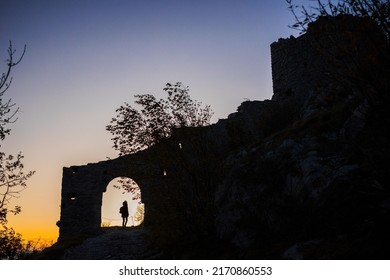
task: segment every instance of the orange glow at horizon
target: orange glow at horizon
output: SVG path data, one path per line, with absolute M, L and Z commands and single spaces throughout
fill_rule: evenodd
M 20 193 L 18 198 L 12 198 L 7 208 L 11 209 L 16 205 L 21 206 L 21 211 L 18 215 L 8 214 L 7 218 L 8 220 L 7 227 L 14 229 L 16 233 L 21 233 L 23 241 L 39 241 L 39 243 L 45 243 L 49 244 L 57 241 L 59 233 L 59 229 L 56 224 L 60 217 L 60 193 L 61 189 L 56 186 L 61 186 L 61 169 L 54 165 L 47 167 L 48 173 L 40 172 L 43 165 L 40 158 L 30 157 L 28 153 L 24 153 L 26 157 L 25 164 L 25 170 L 34 170 L 30 167 L 35 165 L 37 171 L 27 182 L 27 188 Z
M 52 202 L 47 203 L 42 195 L 33 199 L 22 198 L 33 196 L 28 192 L 37 193 L 38 186 L 37 182 L 40 178 L 31 179 L 27 189 L 22 192 L 19 199 L 12 200 L 13 205 L 22 205 L 22 212 L 17 215 L 9 215 L 7 227 L 12 228 L 17 232 L 21 234 L 24 241 L 38 241 L 43 244 L 55 243 L 59 235 L 59 229 L 55 224 L 60 218 L 60 194 L 58 194 L 58 211 L 53 211 L 49 209 L 38 209 L 37 204 L 39 205 L 39 208 L 45 207 L 45 203 L 49 208 Z M 109 226 L 120 226 L 122 221 L 121 217 L 119 213 L 119 208 L 124 200 L 128 200 L 129 212 L 129 217 L 128 226 L 133 226 L 133 222 L 132 217 L 135 213 L 139 204 L 139 200 L 133 200 L 131 193 L 124 193 L 124 190 L 119 189 L 112 187 L 117 182 L 116 178 L 108 184 L 106 192 L 103 193 L 102 206 L 102 210 L 101 214 L 102 222 L 109 221 Z
M 25 242 L 31 241 L 34 242 L 38 242 L 39 244 L 43 244 L 50 245 L 56 242 L 58 237 L 58 228 L 50 227 L 51 226 L 36 228 L 28 228 L 30 227 L 23 228 L 23 225 L 22 227 L 14 228 L 16 232 L 21 234 L 24 241 Z
M 12 228 L 26 240 L 48 240 L 57 241 L 59 233 L 56 223 L 60 218 L 62 175 L 63 167 L 84 165 L 118 157 L 118 151 L 114 150 L 110 134 L 104 129 L 115 115 L 115 110 L 125 102 L 133 104 L 135 94 L 151 93 L 158 99 L 166 96 L 162 89 L 167 82 L 182 82 L 191 88 L 191 97 L 211 106 L 215 113 L 212 122 L 228 117 L 245 100 L 263 100 L 272 98 L 272 88 L 270 44 L 280 38 L 298 35 L 298 31 L 292 31 L 288 26 L 290 11 L 286 9 L 284 1 L 249 1 L 244 5 L 239 1 L 205 1 L 127 1 L 119 1 L 114 5 L 108 1 L 81 2 L 55 1 L 5 1 L 0 18 L 0 26 L 4 27 L 0 37 L 0 75 L 5 68 L 6 50 L 11 40 L 16 50 L 16 59 L 26 43 L 27 51 L 21 62 L 12 72 L 13 81 L 3 100 L 11 99 L 18 111 L 17 121 L 10 126 L 11 132 L 1 144 L 1 151 L 14 155 L 23 152 L 24 172 L 37 171 L 27 182 L 27 189 L 20 193 L 20 198 L 12 198 L 8 207 L 21 206 L 22 210 L 18 215 L 9 214 L 7 226 Z M 128 201 L 130 214 L 135 212 L 137 204 L 130 210 L 134 201 L 129 193 L 122 195 L 120 190 L 108 186 L 102 202 L 102 220 L 107 217 L 112 226 L 121 221 L 119 209 L 124 199 Z M 109 199 L 111 192 L 116 192 L 115 198 Z M 128 226 L 133 224 L 129 216 Z

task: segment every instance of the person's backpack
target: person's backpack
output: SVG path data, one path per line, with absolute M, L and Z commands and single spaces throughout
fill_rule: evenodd
M 123 207 L 124 206 L 120 207 L 119 212 L 121 215 L 123 212 Z

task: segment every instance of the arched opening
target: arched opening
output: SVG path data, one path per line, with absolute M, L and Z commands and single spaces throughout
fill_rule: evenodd
M 125 200 L 127 201 L 129 213 L 127 227 L 139 226 L 143 223 L 145 207 L 141 199 L 141 191 L 136 182 L 129 178 L 125 177 L 117 177 L 108 183 L 106 190 L 103 194 L 102 203 L 101 227 L 111 227 L 122 226 L 122 218 L 119 210 Z

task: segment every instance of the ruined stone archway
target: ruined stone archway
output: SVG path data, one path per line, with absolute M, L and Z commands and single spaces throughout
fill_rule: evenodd
M 103 193 L 101 217 L 101 227 L 113 227 L 122 225 L 122 219 L 120 214 L 118 210 L 122 205 L 123 201 L 128 201 L 129 215 L 127 227 L 138 226 L 143 220 L 143 218 L 141 222 L 137 219 L 139 215 L 145 216 L 143 211 L 145 206 L 142 202 L 142 194 L 140 189 L 138 185 L 135 181 L 130 178 L 124 177 L 118 177 L 109 182 L 105 192 Z M 123 183 L 125 179 L 125 183 L 129 181 L 134 189 L 130 192 L 122 187 Z M 137 217 L 134 216 L 137 212 Z M 139 209 L 137 208 L 142 207 Z
M 163 170 L 151 158 L 149 153 L 147 151 L 125 156 L 110 160 L 79 166 L 63 167 L 63 174 L 61 200 L 61 215 L 60 220 L 57 224 L 60 229 L 59 240 L 70 238 L 81 235 L 98 234 L 101 230 L 101 219 L 102 197 L 110 181 L 118 177 L 126 177 L 134 179 L 137 183 L 142 193 L 142 201 L 150 207 L 158 208 L 158 206 L 149 205 L 148 201 L 152 194 L 159 195 L 159 189 L 155 186 L 160 183 L 163 176 Z M 144 219 L 147 220 L 146 214 Z
M 59 242 L 81 236 L 98 234 L 102 232 L 101 223 L 102 197 L 110 181 L 117 177 L 125 177 L 132 178 L 138 185 L 142 193 L 142 201 L 147 207 L 144 216 L 143 226 L 152 232 L 160 234 L 164 232 L 170 239 L 172 227 L 180 227 L 187 231 L 187 224 L 196 227 L 193 222 L 193 213 L 199 213 L 198 206 L 203 205 L 204 195 L 209 197 L 217 185 L 218 176 L 213 173 L 218 170 L 220 161 L 231 145 L 226 131 L 227 123 L 222 120 L 218 125 L 207 127 L 177 129 L 170 138 L 160 142 L 148 149 L 132 154 L 104 161 L 78 166 L 64 167 L 63 172 L 61 198 L 61 209 L 60 220 L 56 223 L 59 227 Z M 231 118 L 228 122 L 234 122 L 236 118 Z M 238 119 L 242 119 L 241 112 Z

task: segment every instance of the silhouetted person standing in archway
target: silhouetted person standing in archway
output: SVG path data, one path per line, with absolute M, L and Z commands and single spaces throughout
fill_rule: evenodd
M 121 213 L 122 221 L 122 228 L 126 228 L 127 223 L 129 215 L 128 207 L 127 202 L 128 201 L 124 201 L 123 204 L 122 208 L 121 206 L 119 212 Z

